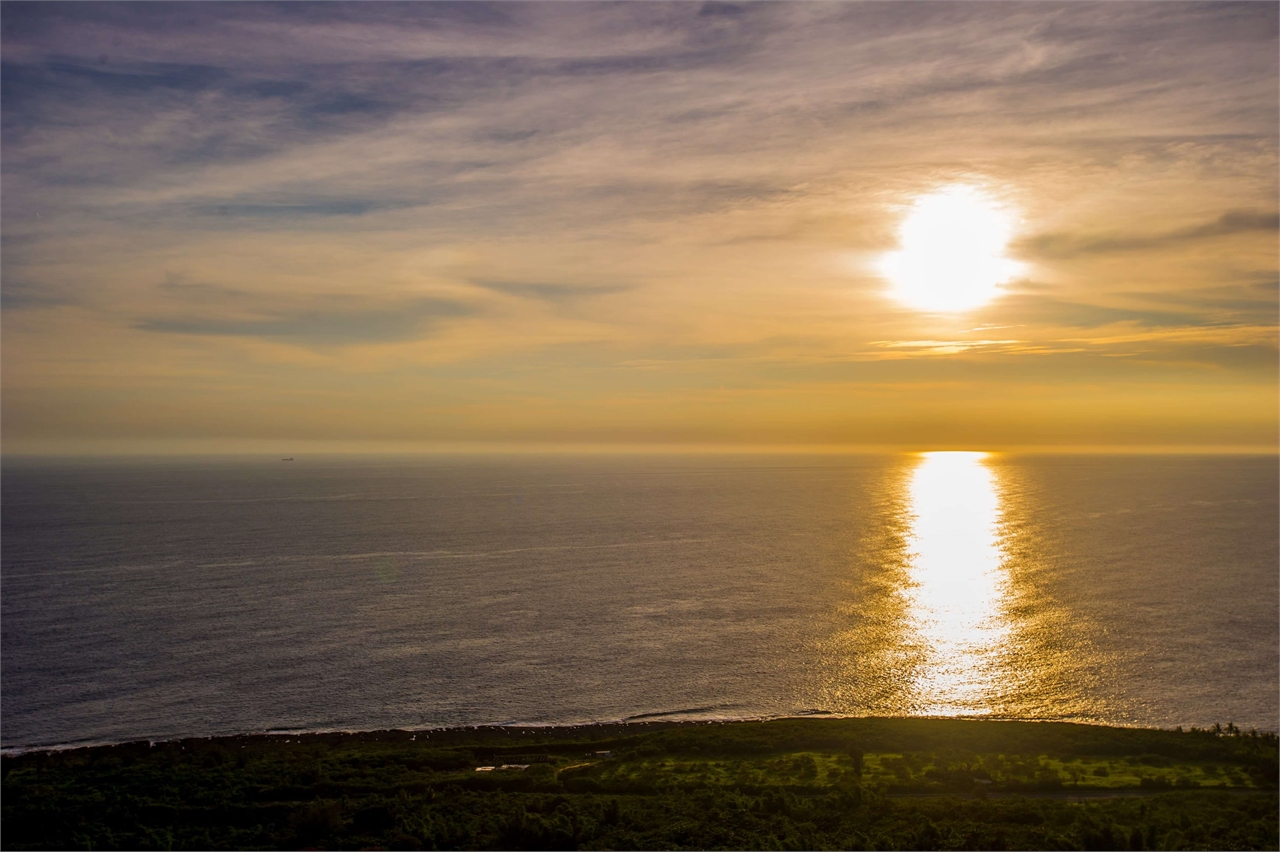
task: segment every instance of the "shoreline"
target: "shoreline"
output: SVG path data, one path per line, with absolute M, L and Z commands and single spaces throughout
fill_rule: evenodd
M 647 720 L 566 726 L 490 726 L 324 733 L 281 732 L 90 747 L 3 757 L 5 848 L 385 849 L 948 848 L 1000 849 L 1121 848 L 1276 848 L 1280 750 L 1276 735 L 1226 730 L 1171 731 L 1055 721 L 905 717 L 805 717 L 730 721 Z
M 596 734 L 633 735 L 676 727 L 696 728 L 704 726 L 787 721 L 842 721 L 1005 723 L 1032 725 L 1063 725 L 1086 728 L 1174 733 L 1206 732 L 1211 729 L 1177 726 L 1169 728 L 1136 724 L 1123 724 L 1090 720 L 980 716 L 844 715 L 824 711 L 785 715 L 708 718 L 659 718 L 666 715 L 677 716 L 681 710 L 668 714 L 648 713 L 616 720 L 576 723 L 538 723 L 520 722 L 412 728 L 355 729 L 335 728 L 295 729 L 270 729 L 235 733 L 115 740 L 90 740 L 78 742 L 0 747 L 0 757 L 12 758 L 30 754 L 55 754 L 84 750 L 194 743 L 211 744 L 232 742 L 287 743 L 297 740 L 300 744 L 330 741 L 363 742 L 413 742 L 418 737 L 436 737 L 436 742 L 470 740 L 487 735 L 548 734 L 560 740 L 580 733 L 590 739 L 602 738 Z M 1259 736 L 1275 735 L 1274 731 L 1256 730 Z

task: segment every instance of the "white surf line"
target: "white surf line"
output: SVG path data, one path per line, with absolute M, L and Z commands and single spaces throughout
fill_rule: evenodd
M 334 554 L 307 556 L 290 556 L 268 557 L 261 560 L 230 562 L 196 563 L 197 568 L 240 567 L 272 563 L 329 561 L 361 561 L 391 557 L 408 557 L 421 560 L 487 558 L 525 552 L 556 552 L 578 550 L 613 549 L 714 542 L 715 538 L 688 538 L 653 541 L 640 541 L 587 545 L 548 545 L 485 551 L 386 551 L 349 554 Z
M 655 546 L 690 543 L 703 543 L 717 540 L 709 538 L 690 538 L 653 541 L 639 541 L 584 545 L 548 545 L 480 551 L 464 551 L 460 552 L 443 550 L 427 551 L 394 551 L 353 554 L 338 554 L 320 557 L 289 557 L 293 559 L 309 559 L 316 558 L 337 561 L 355 561 L 394 556 L 401 556 L 430 559 L 453 559 L 480 558 L 526 552 L 608 549 Z
M 404 496 L 381 496 L 352 493 L 354 494 L 328 495 L 308 497 L 227 498 L 223 499 L 169 500 L 113 501 L 108 505 L 174 505 L 264 503 L 358 501 L 410 501 L 424 499 L 418 495 Z
M 8 577 L 8 581 L 19 581 L 29 578 L 172 569 L 188 566 L 202 569 L 217 568 L 252 567 L 284 563 L 348 561 L 361 561 L 389 557 L 409 557 L 421 560 L 480 559 L 525 552 L 554 552 L 578 550 L 613 549 L 713 542 L 714 538 L 691 538 L 654 541 L 627 542 L 592 545 L 550 545 L 487 551 L 456 552 L 452 551 L 394 551 L 353 554 L 335 554 L 304 556 L 276 556 L 230 562 L 187 563 L 180 561 L 139 565 L 112 565 L 23 573 Z

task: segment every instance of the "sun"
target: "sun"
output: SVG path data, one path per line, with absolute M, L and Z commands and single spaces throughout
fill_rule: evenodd
M 893 285 L 891 295 L 900 302 L 922 311 L 948 313 L 968 311 L 986 304 L 1001 293 L 1001 286 L 1019 274 L 1023 266 L 1004 255 L 1012 234 L 1013 218 L 1008 209 L 979 188 L 955 184 L 918 197 L 901 225 L 898 251 L 883 256 L 878 264 L 879 270 Z

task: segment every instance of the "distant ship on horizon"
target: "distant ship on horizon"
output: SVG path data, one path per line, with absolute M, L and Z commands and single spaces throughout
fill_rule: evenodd
M 294 457 L 290 457 L 286 458 L 282 458 L 281 460 L 290 462 L 294 461 Z

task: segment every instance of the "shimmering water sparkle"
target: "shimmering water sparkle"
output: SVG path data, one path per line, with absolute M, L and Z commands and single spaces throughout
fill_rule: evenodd
M 923 660 L 912 686 L 915 706 L 928 715 L 949 715 L 991 712 L 988 697 L 998 688 L 998 661 L 1012 630 L 1005 607 L 1009 581 L 1003 568 L 998 526 L 1001 507 L 993 471 L 983 463 L 987 454 L 966 452 L 925 453 L 910 482 L 911 537 L 909 542 L 910 576 L 908 615 L 914 641 L 920 645 Z
M 739 718 L 803 713 L 965 715 L 1159 725 L 1277 726 L 1279 468 L 1275 457 L 1050 457 L 947 453 L 922 456 L 425 458 L 212 459 L 4 463 L 2 516 L 3 746 L 15 746 L 225 734 L 266 729 L 370 729 L 504 723 L 575 723 L 633 718 Z

